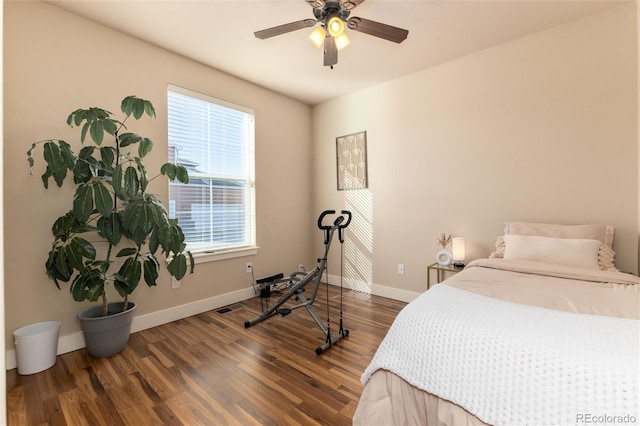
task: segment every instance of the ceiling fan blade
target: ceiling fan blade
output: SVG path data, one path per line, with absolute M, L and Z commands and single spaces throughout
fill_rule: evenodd
M 330 36 L 325 38 L 324 47 L 324 66 L 331 66 L 337 64 L 338 58 L 338 50 L 334 38 Z
M 340 0 L 340 5 L 342 10 L 345 10 L 350 11 L 354 9 L 366 0 Z
M 272 37 L 293 31 L 305 28 L 314 26 L 317 21 L 313 19 L 305 19 L 298 21 L 289 23 L 266 29 L 254 32 L 255 37 L 260 39 L 264 39 Z
M 352 17 L 347 22 L 347 26 L 352 30 L 385 39 L 396 43 L 400 43 L 406 39 L 408 35 L 408 30 L 403 29 L 389 25 L 366 19 L 357 17 Z
M 320 9 L 324 8 L 325 4 L 326 3 L 322 0 L 305 0 L 309 5 L 316 9 Z

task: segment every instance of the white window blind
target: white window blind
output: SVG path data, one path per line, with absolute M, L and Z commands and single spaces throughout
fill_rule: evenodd
M 189 184 L 170 183 L 169 212 L 171 218 L 177 218 L 184 233 L 188 249 L 194 252 L 229 250 L 256 246 L 255 236 L 254 115 L 252 110 L 235 105 L 175 86 L 168 86 L 168 129 L 169 161 L 187 168 L 189 172 Z

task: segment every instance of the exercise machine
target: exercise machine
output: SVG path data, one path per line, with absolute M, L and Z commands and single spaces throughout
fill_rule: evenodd
M 341 260 L 340 307 L 339 330 L 337 334 L 331 334 L 329 307 L 328 286 L 327 290 L 327 322 L 326 327 L 313 308 L 313 304 L 317 298 L 322 276 L 327 268 L 327 259 L 334 233 L 338 231 L 338 239 L 342 248 L 344 241 L 344 231 L 350 224 L 352 217 L 351 211 L 342 210 L 331 224 L 325 224 L 327 216 L 336 214 L 336 210 L 324 210 L 318 218 L 318 228 L 324 232 L 324 255 L 318 259 L 318 265 L 309 272 L 294 272 L 287 278 L 281 273 L 256 280 L 256 284 L 260 286 L 260 294 L 261 300 L 270 298 L 271 288 L 285 286 L 289 289 L 273 304 L 267 306 L 259 316 L 244 322 L 244 327 L 248 328 L 277 314 L 288 316 L 294 309 L 305 308 L 323 332 L 326 338 L 324 344 L 316 348 L 315 353 L 319 355 L 343 338 L 348 336 L 349 331 L 343 328 L 342 289 L 342 258 Z M 309 300 L 304 296 L 303 292 L 309 283 L 314 283 Z M 292 297 L 301 303 L 288 307 L 282 306 Z

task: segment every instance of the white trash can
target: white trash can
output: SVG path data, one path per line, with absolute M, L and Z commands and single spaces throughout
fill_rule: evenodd
M 56 321 L 46 321 L 32 324 L 21 328 L 13 332 L 16 354 L 18 374 L 23 375 L 27 375 L 37 373 L 45 370 L 51 367 L 55 364 L 57 355 L 60 322 Z

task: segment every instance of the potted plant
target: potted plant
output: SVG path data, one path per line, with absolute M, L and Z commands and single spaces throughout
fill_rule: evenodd
M 79 315 L 89 353 L 97 357 L 109 356 L 123 350 L 129 338 L 132 313 L 136 305 L 128 299 L 142 279 L 150 287 L 156 285 L 160 263 L 156 255 L 158 250 L 170 259 L 166 270 L 178 280 L 183 278 L 189 268 L 193 273 L 194 261 L 191 252 L 187 251 L 183 232 L 175 219 L 170 219 L 166 210 L 156 195 L 147 192 L 149 182 L 162 175 L 184 183 L 188 183 L 188 172 L 183 166 L 167 163 L 161 166 L 159 174 L 150 178 L 142 159 L 152 151 L 153 144 L 150 139 L 128 131 L 126 125 L 132 117 L 137 120 L 146 115 L 155 119 L 155 111 L 151 102 L 130 95 L 122 101 L 121 108 L 124 118 L 120 122 L 107 110 L 94 107 L 74 111 L 67 118 L 67 125 L 80 128 L 80 140 L 83 145 L 77 156 L 68 143 L 56 138 L 33 143 L 26 155 L 33 175 L 35 147 L 42 146 L 46 169 L 42 177 L 44 187 L 48 190 L 51 177 L 60 188 L 64 183 L 75 186 L 72 208 L 53 223 L 52 231 L 54 239 L 45 264 L 47 275 L 60 290 L 60 282 L 71 282 L 70 291 L 75 301 L 102 301 L 101 305 L 88 308 Z M 111 284 L 123 301 L 108 303 L 107 288 Z M 88 135 L 92 143 L 85 144 Z

